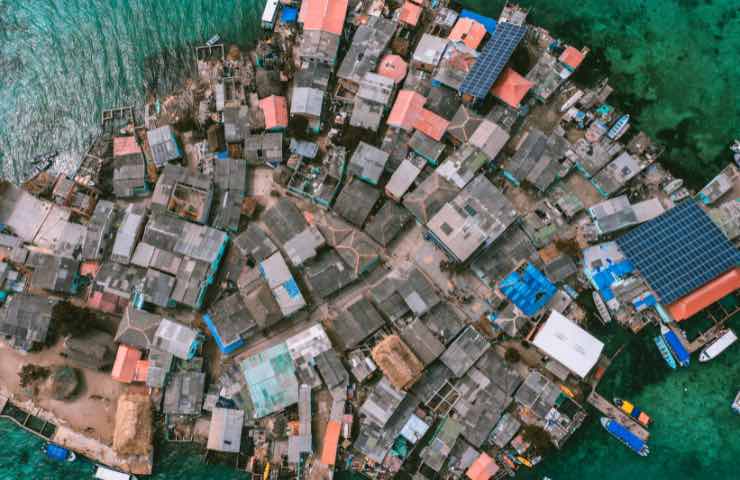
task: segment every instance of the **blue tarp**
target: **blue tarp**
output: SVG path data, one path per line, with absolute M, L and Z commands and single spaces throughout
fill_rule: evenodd
M 221 351 L 226 354 L 229 354 L 245 345 L 244 339 L 240 338 L 236 341 L 226 345 L 220 335 L 216 326 L 211 319 L 210 315 L 207 314 L 203 315 L 203 319 Z
M 547 304 L 556 292 L 557 288 L 549 280 L 546 276 L 530 263 L 529 263 L 521 273 L 514 271 L 501 282 L 500 289 L 506 296 L 512 302 L 527 316 L 533 316 Z
M 298 13 L 298 9 L 291 7 L 283 7 L 281 15 L 281 23 L 294 23 L 297 21 Z
M 292 279 L 283 284 L 283 286 L 291 298 L 301 297 L 301 292 L 294 279 Z
M 618 280 L 627 276 L 633 272 L 634 267 L 628 259 L 620 262 L 610 265 L 592 275 L 592 282 L 606 302 L 614 298 L 614 295 L 610 288 L 612 284 Z
M 48 458 L 59 461 L 66 461 L 70 453 L 67 449 L 57 445 L 53 444 L 48 444 L 46 447 L 46 453 Z
M 642 440 L 623 426 L 613 419 L 608 426 L 608 431 L 626 443 L 630 448 L 639 453 L 641 451 L 645 444 Z
M 463 9 L 458 18 L 469 18 L 474 20 L 482 24 L 486 29 L 489 34 L 493 34 L 496 29 L 497 22 L 492 18 L 485 16 L 479 14 L 473 11 L 469 10 Z

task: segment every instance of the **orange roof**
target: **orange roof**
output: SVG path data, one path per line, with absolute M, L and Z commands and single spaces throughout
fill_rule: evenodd
M 423 9 L 422 7 L 408 0 L 406 1 L 400 10 L 399 17 L 399 21 L 408 25 L 413 26 L 417 25 L 422 13 Z
M 128 300 L 111 293 L 96 291 L 91 294 L 87 301 L 86 306 L 91 309 L 98 310 L 111 314 L 115 314 L 122 310 L 128 302 Z
M 331 466 L 335 465 L 339 438 L 341 430 L 341 423 L 335 420 L 330 420 L 328 423 L 323 445 L 321 458 L 321 462 L 325 465 Z
M 122 137 L 113 137 L 113 147 L 114 157 L 122 156 L 127 155 L 141 153 L 141 149 L 138 144 L 134 136 L 126 136 Z
M 460 18 L 455 25 L 448 37 L 449 40 L 454 41 L 461 41 L 470 48 L 477 49 L 480 44 L 483 40 L 487 32 L 485 27 L 481 23 L 469 18 Z
M 740 288 L 740 268 L 735 268 L 719 277 L 688 295 L 668 306 L 669 312 L 674 319 L 678 321 L 684 320 L 691 317 L 702 310 Z
M 80 269 L 80 275 L 85 276 L 89 275 L 95 277 L 100 266 L 98 262 L 92 261 L 86 261 L 81 264 Z
M 522 100 L 527 93 L 535 84 L 523 77 L 511 68 L 507 67 L 494 85 L 491 91 L 492 94 L 514 108 L 518 108 Z
M 118 349 L 111 376 L 115 380 L 124 383 L 130 383 L 134 380 L 138 361 L 140 360 L 142 355 L 141 351 L 127 345 L 121 344 Z
M 136 363 L 135 371 L 133 380 L 136 382 L 146 382 L 148 374 L 149 360 L 138 360 Z
M 559 61 L 575 70 L 579 67 L 585 57 L 583 53 L 575 48 L 570 46 L 568 46 L 562 53 L 559 58 Z
M 391 79 L 396 83 L 400 83 L 406 76 L 408 69 L 408 64 L 401 56 L 390 54 L 382 58 L 379 64 L 377 72 L 378 74 Z
M 498 472 L 499 467 L 490 456 L 485 453 L 481 453 L 480 455 L 469 468 L 466 473 L 467 477 L 472 480 L 488 480 Z
M 259 107 L 263 110 L 265 118 L 265 128 L 269 130 L 277 128 L 287 128 L 288 124 L 288 111 L 286 97 L 272 95 L 259 101 Z
M 399 93 L 388 118 L 387 124 L 399 128 L 406 130 L 412 130 L 421 114 L 423 107 L 426 102 L 426 98 L 420 94 L 416 92 L 408 90 L 402 90 Z
M 299 14 L 299 22 L 303 23 L 304 30 L 319 30 L 337 35 L 341 35 L 343 30 L 349 0 L 303 0 Z
M 423 108 L 421 114 L 415 124 L 416 129 L 437 141 L 441 140 L 449 125 L 449 121 L 431 111 Z

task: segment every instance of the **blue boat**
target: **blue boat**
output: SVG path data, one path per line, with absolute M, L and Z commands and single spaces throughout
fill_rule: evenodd
M 680 366 L 688 366 L 690 362 L 690 354 L 684 347 L 680 340 L 675 333 L 664 325 L 661 323 L 661 333 Z
M 601 425 L 613 436 L 640 456 L 647 456 L 649 453 L 649 448 L 645 442 L 625 427 L 615 420 L 607 417 L 601 417 Z
M 663 358 L 668 365 L 672 369 L 676 369 L 677 367 L 676 361 L 671 352 L 663 337 L 659 335 L 654 338 L 654 340 Z
M 607 133 L 607 137 L 612 140 L 617 140 L 622 137 L 629 127 L 630 114 L 625 114 L 618 119 L 609 130 Z
M 56 461 L 67 462 L 73 462 L 77 459 L 75 453 L 65 448 L 55 444 L 47 443 L 43 449 L 47 456 L 49 458 Z

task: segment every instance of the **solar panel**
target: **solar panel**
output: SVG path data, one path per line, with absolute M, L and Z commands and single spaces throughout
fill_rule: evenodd
M 674 302 L 720 276 L 731 269 L 740 265 L 740 253 L 706 214 L 692 199 L 682 203 L 658 217 L 641 225 L 617 240 L 618 245 L 658 296 L 662 304 L 669 304 Z
M 522 39 L 527 30 L 526 26 L 504 22 L 498 24 L 494 33 L 484 48 L 480 56 L 460 87 L 460 93 L 471 95 L 479 99 L 485 98 L 507 63 L 514 50 Z

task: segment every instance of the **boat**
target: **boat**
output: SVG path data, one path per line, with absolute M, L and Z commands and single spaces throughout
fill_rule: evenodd
M 59 151 L 54 151 L 46 154 L 38 155 L 34 157 L 32 161 L 32 165 L 37 165 L 41 164 L 44 165 L 52 163 L 54 158 L 55 158 L 59 155 Z
M 700 362 L 706 362 L 716 357 L 738 340 L 737 335 L 730 329 L 726 329 L 719 337 L 703 348 L 700 354 L 699 359 Z
M 97 465 L 94 475 L 94 478 L 100 480 L 138 480 L 136 476 L 129 474 L 117 471 L 101 465 Z
M 48 443 L 42 448 L 48 458 L 58 461 L 74 462 L 76 459 L 76 454 L 68 449 L 52 443 Z
M 733 153 L 733 156 L 735 161 L 738 166 L 740 166 L 740 140 L 735 140 L 733 144 L 730 148 Z
M 206 41 L 206 45 L 209 47 L 213 47 L 215 46 L 223 43 L 223 41 L 220 36 L 220 35 L 217 34 L 212 37 Z
M 525 466 L 529 468 L 531 468 L 534 466 L 532 462 L 528 459 L 525 457 L 521 455 L 517 455 L 515 458 L 518 463 Z
M 739 390 L 733 402 L 732 407 L 733 411 L 739 414 L 740 414 L 740 392 Z
M 607 133 L 608 138 L 615 141 L 622 137 L 626 132 L 630 126 L 629 122 L 630 118 L 630 114 L 625 114 L 618 119 L 609 130 Z
M 630 402 L 619 398 L 614 398 L 613 400 L 614 404 L 624 412 L 644 426 L 648 426 L 653 420 L 643 411 Z
M 682 187 L 683 187 L 684 181 L 683 179 L 674 179 L 663 187 L 663 190 L 667 195 L 671 195 Z
M 675 359 L 663 337 L 659 335 L 654 338 L 654 340 L 661 354 L 665 361 L 671 369 L 677 369 L 677 364 Z
M 690 363 L 690 354 L 685 348 L 676 334 L 662 323 L 660 327 L 661 331 L 661 334 L 680 366 L 688 366 Z
M 636 453 L 641 456 L 647 456 L 649 453 L 649 448 L 645 442 L 621 424 L 615 420 L 607 417 L 601 417 L 601 425 L 613 436 L 619 440 L 625 445 Z
M 595 290 L 592 296 L 599 316 L 604 324 L 609 323 L 612 319 L 608 309 L 604 301 L 599 292 Z

